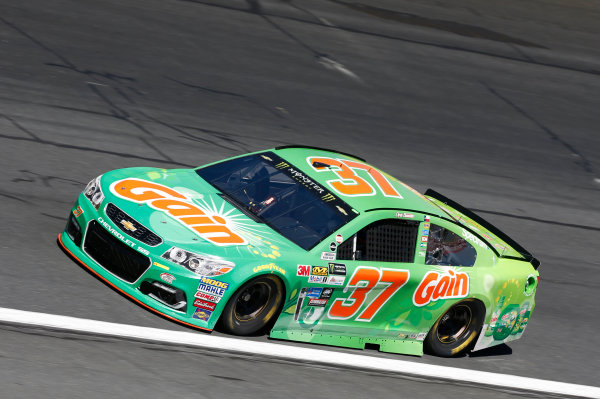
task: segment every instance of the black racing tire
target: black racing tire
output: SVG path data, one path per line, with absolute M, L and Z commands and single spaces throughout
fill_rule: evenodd
M 247 282 L 243 285 L 232 295 L 222 313 L 220 320 L 221 327 L 223 331 L 234 335 L 245 336 L 259 334 L 276 319 L 280 312 L 283 305 L 285 292 L 284 285 L 280 278 L 273 275 L 262 275 Z
M 482 302 L 475 299 L 470 298 L 456 304 L 451 307 L 438 319 L 429 332 L 424 342 L 424 348 L 427 353 L 442 357 L 455 357 L 464 354 L 468 351 L 475 345 L 477 337 L 482 328 L 485 316 L 485 308 Z

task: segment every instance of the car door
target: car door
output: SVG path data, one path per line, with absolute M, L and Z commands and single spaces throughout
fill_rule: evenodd
M 419 221 L 425 216 L 406 213 L 407 217 L 401 212 L 387 210 L 374 212 L 366 221 L 349 226 L 336 236 L 341 243 L 335 249 L 335 260 L 327 262 L 327 268 L 319 271 L 327 274 L 323 287 L 336 287 L 320 319 L 321 329 L 332 332 L 340 331 L 349 332 L 368 329 L 370 336 L 386 336 L 390 330 L 390 323 L 412 306 L 410 299 L 413 274 L 417 273 L 417 280 L 420 274 L 415 268 L 415 264 L 421 227 Z

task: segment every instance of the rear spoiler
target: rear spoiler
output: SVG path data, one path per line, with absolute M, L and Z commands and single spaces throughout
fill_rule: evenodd
M 445 204 L 468 217 L 488 230 L 502 240 L 520 254 L 523 258 L 519 258 L 511 256 L 501 256 L 501 257 L 528 261 L 537 270 L 540 265 L 540 261 L 536 258 L 527 250 L 499 229 L 491 224 L 475 213 L 432 189 L 428 189 L 424 195 L 431 197 Z

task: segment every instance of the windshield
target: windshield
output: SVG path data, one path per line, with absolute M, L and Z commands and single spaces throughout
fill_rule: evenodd
M 251 214 L 260 221 L 265 223 L 302 248 L 308 250 L 355 217 L 357 213 L 343 201 L 295 167 L 272 152 L 260 153 L 226 161 L 197 170 L 198 175 L 222 192 L 236 205 Z

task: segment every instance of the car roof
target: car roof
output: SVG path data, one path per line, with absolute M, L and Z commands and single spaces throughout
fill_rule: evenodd
M 406 210 L 444 217 L 445 213 L 416 190 L 357 156 L 324 148 L 295 145 L 290 145 L 270 149 L 278 155 L 327 188 L 345 202 L 359 212 L 380 209 L 391 209 Z M 348 196 L 338 193 L 327 181 L 341 179 L 334 171 L 334 168 L 322 168 L 322 171 L 318 171 L 309 163 L 308 159 L 314 157 L 330 158 L 339 161 L 349 161 L 366 165 L 365 171 L 354 167 L 355 173 L 375 187 L 375 195 Z M 369 175 L 367 168 L 372 168 L 382 173 L 385 178 L 402 198 L 393 196 L 387 196 L 375 185 L 373 180 Z

